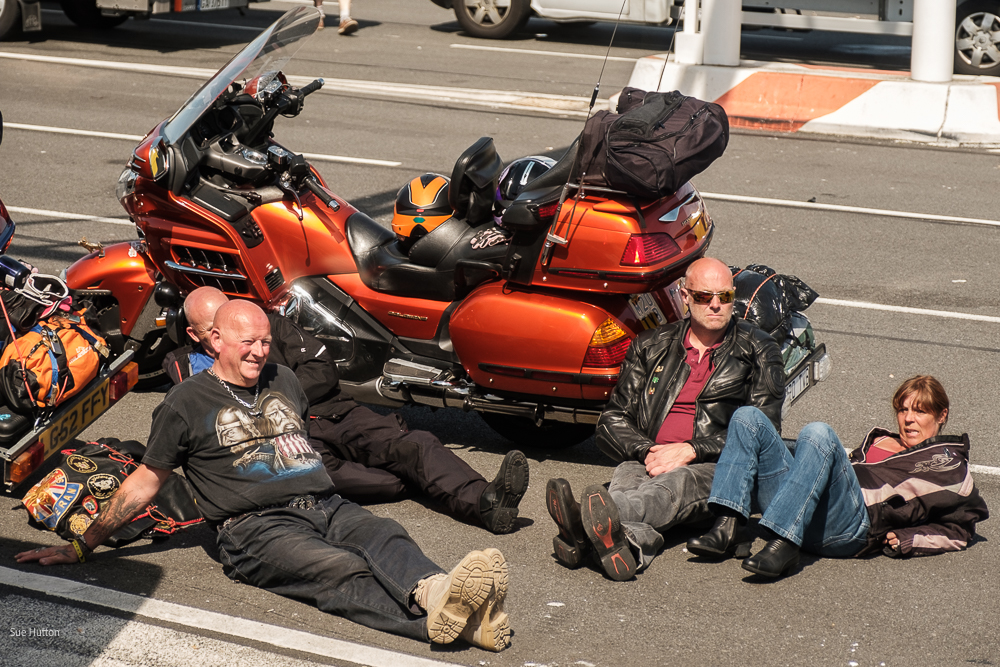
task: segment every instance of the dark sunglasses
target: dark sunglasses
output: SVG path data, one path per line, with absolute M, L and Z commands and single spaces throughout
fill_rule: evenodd
M 698 291 L 687 289 L 685 290 L 695 303 L 705 305 L 711 304 L 714 297 L 718 297 L 721 304 L 728 304 L 733 302 L 735 295 L 735 290 L 733 289 L 718 292 L 704 291 Z

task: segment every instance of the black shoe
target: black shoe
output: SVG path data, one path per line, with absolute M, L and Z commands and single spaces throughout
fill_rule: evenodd
M 624 581 L 634 577 L 636 570 L 636 562 L 630 547 L 624 535 L 616 505 L 603 485 L 592 485 L 586 489 L 580 501 L 581 519 L 585 533 L 591 542 L 602 567 L 609 578 L 618 581 Z
M 523 453 L 517 450 L 512 450 L 506 455 L 494 480 L 490 482 L 480 497 L 480 518 L 485 528 L 495 534 L 505 534 L 512 532 L 518 513 L 518 506 L 527 489 L 529 481 L 528 461 Z
M 800 547 L 782 538 L 777 538 L 768 542 L 761 551 L 743 561 L 742 567 L 746 570 L 759 575 L 771 578 L 777 578 L 788 572 L 800 562 Z
M 750 542 L 745 540 L 744 532 L 738 518 L 733 516 L 720 516 L 707 534 L 687 541 L 687 550 L 692 554 L 708 558 L 719 559 L 732 557 L 745 558 L 750 555 Z
M 546 501 L 548 512 L 559 528 L 559 535 L 553 538 L 553 548 L 556 559 L 565 566 L 575 568 L 581 564 L 584 558 L 591 550 L 591 545 L 584 532 L 579 504 L 573 496 L 569 482 L 564 479 L 549 479 L 546 489 Z

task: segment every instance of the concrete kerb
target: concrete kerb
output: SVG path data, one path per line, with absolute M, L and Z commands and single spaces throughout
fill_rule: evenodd
M 644 57 L 636 63 L 628 85 L 645 90 L 677 90 L 700 99 L 717 102 L 725 108 L 733 127 L 819 134 L 853 136 L 944 145 L 1000 146 L 1000 77 L 956 76 L 950 83 L 927 83 L 912 81 L 907 73 L 845 68 L 821 68 L 803 65 L 742 60 L 738 67 L 678 64 L 669 53 Z

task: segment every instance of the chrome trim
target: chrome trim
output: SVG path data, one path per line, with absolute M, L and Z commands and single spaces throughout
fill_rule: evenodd
M 166 268 L 183 273 L 207 277 L 238 280 L 247 280 L 246 276 L 238 273 L 231 273 L 219 272 L 182 265 L 169 260 L 164 263 Z
M 534 420 L 539 419 L 568 423 L 597 424 L 602 411 L 589 409 L 546 405 L 511 400 L 491 394 L 474 394 L 475 385 L 458 381 L 435 381 L 428 384 L 396 381 L 383 375 L 376 381 L 375 388 L 382 405 L 387 401 L 395 403 L 407 403 L 442 408 L 456 408 L 465 411 L 490 412 L 523 417 Z
M 674 208 L 669 211 L 659 218 L 659 222 L 674 222 L 677 220 L 681 208 L 697 198 L 697 191 L 692 191 L 689 195 Z

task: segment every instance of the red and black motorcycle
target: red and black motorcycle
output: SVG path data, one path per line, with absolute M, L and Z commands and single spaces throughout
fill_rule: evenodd
M 490 138 L 480 139 L 457 160 L 447 196 L 453 215 L 411 246 L 333 193 L 306 159 L 271 139 L 274 119 L 299 113 L 307 95 L 324 85 L 321 79 L 296 89 L 279 69 L 318 25 L 319 12 L 302 6 L 287 13 L 225 66 L 170 118 L 153 129 L 137 148 L 119 180 L 117 195 L 139 231 L 140 240 L 96 249 L 66 270 L 67 284 L 101 305 L 105 332 L 119 349 L 135 349 L 145 382 L 156 382 L 160 360 L 172 344 L 166 334 L 173 326 L 175 342 L 183 336 L 175 322 L 184 293 L 203 285 L 216 286 L 232 297 L 251 299 L 302 324 L 325 342 L 338 360 L 344 389 L 363 402 L 397 406 L 408 403 L 477 411 L 501 434 L 521 442 L 529 438 L 548 446 L 575 443 L 589 435 L 615 382 L 629 342 L 641 331 L 679 318 L 676 279 L 707 249 L 715 229 L 698 192 L 688 182 L 670 196 L 646 202 L 600 188 L 579 190 L 567 185 L 575 157 L 575 149 L 527 186 L 502 216 L 503 229 L 494 226 L 493 207 L 501 162 Z M 474 241 L 490 230 L 503 232 L 505 244 L 491 245 Z

